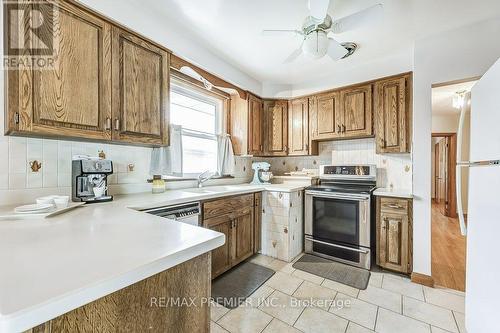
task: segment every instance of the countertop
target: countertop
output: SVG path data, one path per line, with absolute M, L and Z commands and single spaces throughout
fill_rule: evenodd
M 207 252 L 224 244 L 225 238 L 223 234 L 206 229 L 185 224 L 144 213 L 137 210 L 239 194 L 263 191 L 294 191 L 303 189 L 306 185 L 296 184 L 255 185 L 242 184 L 240 185 L 216 186 L 194 189 L 170 190 L 160 194 L 146 193 L 116 196 L 112 202 L 85 205 L 63 214 L 46 219 L 6 220 L 0 221 L 0 332 L 23 331 L 104 296 Z M 0 207 L 0 214 L 12 211 L 13 207 Z
M 399 189 L 381 188 L 377 188 L 374 192 L 375 197 L 376 196 L 381 196 L 390 197 L 401 198 L 412 199 L 413 197 L 412 191 L 407 189 Z

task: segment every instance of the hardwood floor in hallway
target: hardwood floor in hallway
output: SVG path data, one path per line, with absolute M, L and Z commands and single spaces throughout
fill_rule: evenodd
M 435 284 L 444 287 L 461 291 L 465 291 L 466 243 L 466 238 L 461 235 L 458 218 L 450 218 L 442 215 L 442 205 L 432 202 L 432 277 L 434 278 Z

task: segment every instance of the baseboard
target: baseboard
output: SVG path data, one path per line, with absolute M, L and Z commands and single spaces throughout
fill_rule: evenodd
M 411 275 L 411 281 L 418 284 L 424 285 L 430 287 L 434 288 L 434 279 L 430 276 L 419 273 L 413 272 Z

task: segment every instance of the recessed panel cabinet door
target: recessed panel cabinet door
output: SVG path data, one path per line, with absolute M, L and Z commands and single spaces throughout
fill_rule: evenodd
M 237 213 L 234 219 L 235 232 L 234 237 L 234 252 L 233 265 L 234 265 L 251 256 L 254 252 L 254 219 L 253 208 L 248 208 L 238 213 Z
M 54 69 L 36 69 L 22 73 L 20 83 L 25 86 L 20 91 L 19 111 L 21 120 L 19 130 L 39 134 L 98 139 L 110 139 L 111 95 L 111 29 L 110 25 L 96 17 L 88 14 L 77 7 L 67 3 L 58 3 L 59 15 L 54 18 L 54 28 L 59 42 L 54 44 L 56 59 Z M 40 6 L 39 9 L 35 3 L 35 9 L 42 11 L 47 10 L 47 6 Z
M 248 153 L 252 155 L 262 155 L 263 151 L 263 128 L 262 124 L 263 120 L 263 104 L 261 100 L 254 96 L 249 94 L 248 97 L 248 118 Z
M 308 102 L 308 98 L 303 98 L 299 99 L 296 99 L 289 102 L 289 110 L 288 119 L 289 117 L 288 125 L 289 151 L 288 155 L 308 155 L 309 151 L 309 139 L 308 116 L 309 118 Z
M 312 98 L 311 108 L 310 112 L 311 118 L 311 132 L 312 140 L 324 140 L 342 137 L 342 128 L 340 106 L 340 96 L 339 92 L 333 92 L 331 93 L 322 94 Z
M 116 27 L 113 31 L 113 139 L 128 142 L 141 144 L 168 145 L 169 83 L 169 56 L 167 52 L 144 40 L 130 34 Z
M 287 152 L 288 139 L 287 135 L 288 129 L 288 106 L 286 101 L 266 101 L 264 104 L 264 132 L 265 138 L 264 147 L 265 145 L 264 154 L 267 156 L 286 156 Z
M 373 135 L 372 110 L 372 86 L 370 85 L 363 86 L 341 91 L 342 122 L 341 129 L 343 137 L 361 137 Z
M 379 254 L 379 264 L 383 267 L 405 273 L 408 271 L 408 217 L 404 215 L 386 213 L 382 212 L 380 216 L 379 231 L 380 235 Z
M 409 138 L 409 110 L 410 106 L 407 89 L 406 90 L 407 81 L 407 77 L 403 77 L 376 82 L 375 86 L 375 99 L 376 129 L 377 143 L 376 145 L 377 153 L 397 153 L 410 151 Z
M 232 230 L 233 232 L 232 225 L 233 222 L 227 215 L 221 216 L 204 220 L 203 223 L 204 227 L 225 234 L 225 244 L 213 250 L 212 251 L 212 279 L 224 272 L 231 267 L 232 261 Z

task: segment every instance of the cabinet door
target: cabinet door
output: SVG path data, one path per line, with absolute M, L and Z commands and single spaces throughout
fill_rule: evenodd
M 251 208 L 246 208 L 248 209 L 241 210 L 234 215 L 234 245 L 233 243 L 234 251 L 233 261 L 232 264 L 234 265 L 251 256 L 254 252 L 254 210 Z
M 258 192 L 254 194 L 254 204 L 255 202 L 254 211 L 254 253 L 257 253 L 261 251 L 262 226 L 262 192 Z
M 289 102 L 288 129 L 289 155 L 309 155 L 309 136 L 308 119 L 309 115 L 308 106 L 308 98 L 302 98 L 300 99 L 296 99 Z
M 372 110 L 372 85 L 368 85 L 341 91 L 342 124 L 341 127 L 343 137 L 349 138 L 364 137 L 373 135 Z
M 252 95 L 249 95 L 248 98 L 248 139 L 248 148 L 249 154 L 254 155 L 262 155 L 263 151 L 263 128 L 262 124 L 263 120 L 263 101 Z
M 132 35 L 116 27 L 113 31 L 113 139 L 132 143 L 158 145 L 168 145 L 169 83 L 169 53 L 142 39 Z
M 408 219 L 407 215 L 381 212 L 380 216 L 379 225 L 379 265 L 388 269 L 395 270 L 400 272 L 407 273 L 409 268 L 408 261 Z
M 224 234 L 226 238 L 225 244 L 213 250 L 212 251 L 212 279 L 221 274 L 231 267 L 232 263 L 232 231 L 233 231 L 232 227 L 233 221 L 229 216 L 224 215 L 218 217 L 207 219 L 203 221 L 203 226 L 207 228 Z
M 287 152 L 288 136 L 287 138 L 288 126 L 288 106 L 286 101 L 264 101 L 264 133 L 265 137 L 264 144 L 264 154 L 267 156 L 286 156 Z
M 97 139 L 111 139 L 111 133 L 108 127 L 111 114 L 111 26 L 104 21 L 82 10 L 77 6 L 64 2 L 58 2 L 54 4 L 59 7 L 58 19 L 54 19 L 54 29 L 58 34 L 59 43 L 54 43 L 55 65 L 54 69 L 39 69 L 15 71 L 8 71 L 10 109 L 18 113 L 19 123 L 14 131 L 45 135 Z M 39 6 L 35 2 L 34 9 L 44 12 L 48 6 Z M 45 13 L 43 17 L 50 17 L 49 13 Z M 34 44 L 41 40 L 35 39 Z
M 338 138 L 342 136 L 340 104 L 340 96 L 339 92 L 333 92 L 312 97 L 312 108 L 310 111 L 311 132 L 312 140 L 322 140 Z
M 406 77 L 391 79 L 375 83 L 375 98 L 376 132 L 377 142 L 376 147 L 377 153 L 392 153 L 409 152 L 409 103 L 406 89 L 407 81 Z

